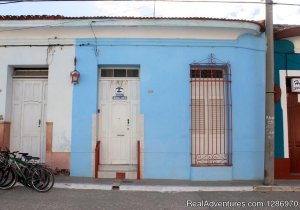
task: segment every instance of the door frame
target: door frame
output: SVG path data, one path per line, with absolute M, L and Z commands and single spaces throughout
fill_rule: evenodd
M 283 116 L 283 127 L 284 145 L 284 158 L 289 158 L 289 150 L 288 131 L 288 124 L 287 105 L 287 100 L 286 81 L 286 77 L 300 77 L 300 70 L 279 70 L 280 78 L 280 86 L 282 95 L 281 96 L 281 105 Z
M 288 126 L 289 130 L 289 142 L 290 170 L 290 174 L 298 175 L 300 174 L 299 167 L 300 159 L 299 152 L 299 146 L 298 142 L 295 137 L 295 133 L 298 129 L 297 130 L 297 126 L 299 126 L 299 121 L 297 125 L 295 119 L 295 113 L 296 115 L 295 109 L 299 110 L 300 107 L 299 102 L 299 97 L 300 93 L 296 93 L 291 91 L 288 92 L 287 103 L 288 119 L 290 124 Z M 296 117 L 299 116 L 299 112 L 298 112 Z M 291 76 L 286 78 L 291 79 Z M 296 167 L 298 169 L 299 170 L 295 171 Z M 294 169 L 295 164 L 297 165 Z M 297 141 L 297 144 L 294 142 Z

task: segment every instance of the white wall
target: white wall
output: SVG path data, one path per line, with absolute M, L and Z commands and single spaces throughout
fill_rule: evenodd
M 293 41 L 295 53 L 300 53 L 300 36 L 295 37 L 289 38 L 287 39 L 290 40 L 292 43 Z
M 10 121 L 10 114 L 11 110 L 9 106 L 10 102 L 6 100 L 11 98 L 7 95 L 11 94 L 11 78 L 12 80 L 11 74 L 11 70 L 12 66 L 24 66 L 22 67 L 31 66 L 45 66 L 47 65 L 45 57 L 47 52 L 46 48 L 40 48 L 42 47 L 37 48 L 23 47 L 0 47 L 0 89 L 2 90 L 0 94 L 0 115 L 4 115 L 4 121 Z
M 163 38 L 186 39 L 235 40 L 240 36 L 245 34 L 260 35 L 260 26 L 254 23 L 234 21 L 206 20 L 194 20 L 182 19 L 178 20 L 166 19 L 157 19 L 153 20 L 141 19 L 111 19 L 76 19 L 67 21 L 61 20 L 17 20 L 13 21 L 5 20 L 0 21 L 0 28 L 3 29 L 0 34 L 0 46 L 3 42 L 8 43 L 17 43 L 20 41 L 29 40 L 32 42 L 37 42 L 46 41 L 46 43 L 56 42 L 59 40 L 66 42 L 75 38 L 94 38 L 94 34 L 100 38 Z M 46 25 L 54 25 L 57 27 L 42 27 Z M 22 30 L 13 31 L 17 28 Z M 6 40 L 9 36 L 10 41 Z
M 5 65 L 1 65 L 2 57 L 2 53 L 0 48 L 0 120 L 5 120 L 6 116 L 5 117 L 6 100 L 6 93 L 7 79 L 7 75 L 8 71 L 6 67 L 5 69 Z
M 53 47 L 49 52 L 48 62 L 49 64 L 48 87 L 48 104 L 47 121 L 53 122 L 53 148 L 52 148 L 54 152 L 66 152 L 70 151 L 71 137 L 72 111 L 72 98 L 73 86 L 71 83 L 70 72 L 74 70 L 74 62 L 75 52 L 74 47 Z
M 149 38 L 192 39 L 229 40 L 235 40 L 240 36 L 244 34 L 248 34 L 259 35 L 260 33 L 255 30 L 235 28 L 225 28 L 203 27 L 160 27 L 146 26 L 126 27 L 122 26 L 118 27 L 114 26 L 103 26 L 99 27 L 93 26 L 94 33 L 99 38 Z M 57 28 L 58 30 L 54 31 L 50 29 L 38 29 L 25 30 L 20 34 L 15 33 L 11 34 L 4 32 L 0 33 L 0 44 L 2 44 L 1 37 L 7 37 L 9 34 L 12 44 L 18 43 L 18 39 L 29 40 L 32 42 L 32 39 L 36 39 L 33 41 L 41 43 L 40 37 L 50 38 L 46 42 L 56 41 L 56 37 L 63 39 L 67 42 L 74 37 L 85 38 L 94 38 L 93 32 L 90 27 L 80 27 L 76 28 L 66 28 L 68 29 Z
M 60 152 L 65 152 L 70 151 L 71 136 L 72 108 L 72 96 L 73 86 L 70 81 L 70 73 L 74 68 L 73 62 L 75 55 L 75 51 L 73 46 L 63 46 L 61 47 L 55 47 L 51 48 L 45 47 L 0 47 L 0 90 L 1 88 L 0 97 L 0 115 L 4 115 L 4 120 L 10 122 L 11 120 L 11 105 L 12 83 L 11 70 L 12 72 L 13 67 L 49 67 L 48 84 L 48 94 L 47 117 L 46 122 L 53 122 L 54 126 L 53 131 L 53 151 Z

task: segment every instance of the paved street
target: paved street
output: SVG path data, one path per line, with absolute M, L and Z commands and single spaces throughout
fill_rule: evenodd
M 39 193 L 24 187 L 16 187 L 11 190 L 5 191 L 0 191 L 0 210 L 36 210 L 51 210 L 55 209 L 64 210 L 91 210 L 96 209 L 119 210 L 125 209 L 132 210 L 147 209 L 152 210 L 165 209 L 175 210 L 188 209 L 265 209 L 271 209 L 276 210 L 283 209 L 287 210 L 300 209 L 300 192 L 183 192 L 177 193 L 145 192 L 133 192 L 113 190 L 104 191 L 100 190 L 83 190 L 61 189 L 53 189 L 47 193 Z M 264 206 L 262 207 L 247 207 L 249 206 Z M 210 207 L 207 205 L 213 206 L 216 207 Z M 205 207 L 198 207 L 205 205 Z M 281 208 L 276 206 L 282 206 Z M 293 206 L 298 205 L 298 207 Z M 214 206 L 218 205 L 219 207 Z

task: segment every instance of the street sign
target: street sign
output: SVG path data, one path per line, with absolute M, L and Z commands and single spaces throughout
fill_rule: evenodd
M 115 93 L 116 95 L 111 98 L 114 100 L 127 100 L 127 96 L 124 96 L 124 88 L 122 87 L 118 87 L 115 89 Z

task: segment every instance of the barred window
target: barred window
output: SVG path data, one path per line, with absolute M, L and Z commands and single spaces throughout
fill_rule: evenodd
M 229 64 L 225 63 L 219 64 L 215 63 L 205 64 L 197 63 L 190 65 L 191 98 L 191 121 L 192 165 L 195 166 L 208 166 L 231 165 L 232 161 L 231 136 L 231 77 Z

